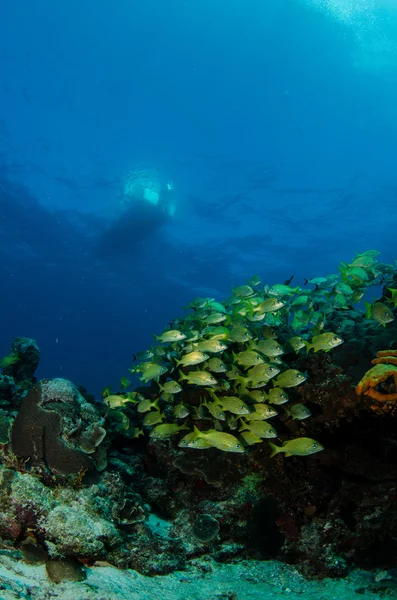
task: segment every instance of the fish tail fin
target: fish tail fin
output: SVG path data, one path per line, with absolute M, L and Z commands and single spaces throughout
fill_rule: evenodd
M 255 313 L 255 310 L 252 304 L 253 303 L 248 303 L 247 306 L 248 315 L 251 319 Z
M 187 380 L 189 378 L 179 369 L 178 368 L 179 381 Z
M 307 285 L 308 283 L 308 279 L 304 278 L 303 277 L 304 281 L 304 285 Z
M 272 451 L 270 457 L 271 458 L 273 457 L 280 452 L 280 447 L 271 442 L 268 442 L 270 447 Z
M 194 426 L 194 432 L 196 436 L 201 437 L 202 437 L 202 433 L 194 424 L 193 428 Z
M 369 302 L 365 301 L 366 312 L 365 315 L 366 318 L 369 319 L 371 318 L 371 304 L 370 306 Z
M 305 340 L 304 341 L 304 346 L 306 349 L 306 350 L 307 355 L 312 347 L 313 347 L 311 343 Z
M 155 334 L 153 334 L 153 336 L 155 339 L 155 341 L 158 341 L 160 336 L 158 336 Z

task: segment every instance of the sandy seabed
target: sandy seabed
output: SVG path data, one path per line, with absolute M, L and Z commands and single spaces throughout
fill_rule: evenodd
M 354 571 L 346 578 L 341 580 L 327 579 L 320 581 L 307 581 L 294 568 L 276 561 L 245 561 L 232 564 L 218 564 L 209 559 L 200 559 L 192 562 L 186 570 L 163 576 L 148 577 L 131 570 L 122 571 L 110 566 L 99 566 L 86 569 L 87 579 L 83 582 L 65 582 L 56 584 L 48 580 L 44 565 L 32 566 L 6 555 L 0 555 L 0 600 L 33 599 L 42 600 L 58 598 L 62 600 L 117 600 L 121 599 L 138 600 L 268 600 L 287 598 L 291 600 L 377 600 L 388 598 L 397 598 L 397 584 L 390 581 L 374 582 L 374 574 L 361 571 Z

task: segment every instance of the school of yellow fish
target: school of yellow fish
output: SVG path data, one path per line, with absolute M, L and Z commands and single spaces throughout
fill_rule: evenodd
M 291 286 L 292 277 L 283 284 L 263 286 L 258 276 L 252 277 L 247 284 L 234 288 L 232 296 L 222 303 L 212 298 L 198 298 L 189 304 L 185 318 L 176 318 L 170 329 L 155 337 L 155 345 L 137 356 L 138 363 L 129 370 L 138 376 L 143 384 L 149 384 L 147 397 L 141 391 L 126 392 L 131 382 L 124 376 L 119 384 L 125 393 L 112 394 L 108 387 L 103 393 L 111 421 L 126 437 L 133 438 L 148 432 L 153 439 L 164 439 L 180 434 L 179 447 L 200 449 L 215 448 L 225 452 L 243 453 L 247 447 L 278 436 L 272 420 L 282 411 L 285 418 L 304 420 L 311 416 L 310 410 L 302 404 L 289 404 L 288 390 L 302 384 L 307 375 L 289 367 L 282 358 L 290 353 L 329 351 L 344 342 L 338 334 L 327 330 L 327 322 L 334 312 L 352 308 L 361 301 L 369 287 L 383 285 L 388 289 L 389 296 L 386 302 L 365 303 L 365 316 L 382 327 L 393 321 L 397 300 L 397 289 L 389 287 L 397 275 L 396 266 L 377 262 L 378 251 L 370 250 L 355 256 L 351 263 L 341 263 L 338 274 L 306 280 L 304 286 Z M 284 442 L 280 447 L 270 441 L 271 457 L 281 452 L 288 456 L 306 456 L 323 450 L 321 443 L 310 438 L 302 437 Z

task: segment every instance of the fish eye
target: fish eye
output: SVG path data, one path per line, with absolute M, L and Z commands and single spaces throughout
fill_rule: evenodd
M 313 448 L 317 448 L 318 446 L 318 444 L 317 443 L 313 443 L 312 446 Z
M 237 445 L 234 447 L 239 448 L 242 446 L 240 444 L 235 444 Z

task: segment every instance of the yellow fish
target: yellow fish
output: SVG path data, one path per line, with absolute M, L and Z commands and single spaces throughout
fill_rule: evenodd
M 260 340 L 257 344 L 253 345 L 252 349 L 258 351 L 268 357 L 273 357 L 281 355 L 285 352 L 282 347 L 275 339 L 268 339 L 264 340 Z
M 149 399 L 143 399 L 138 403 L 137 408 L 138 412 L 143 413 L 150 411 L 153 408 L 158 409 L 159 398 L 158 398 L 153 401 Z
M 221 340 L 215 339 L 210 339 L 208 340 L 203 340 L 196 344 L 196 349 L 199 351 L 206 353 L 206 352 L 215 353 L 221 352 L 227 349 L 227 345 Z
M 215 418 L 221 420 L 226 420 L 226 416 L 221 407 L 216 401 L 212 402 L 211 402 L 205 400 L 200 404 L 204 406 L 205 406 L 210 414 Z
M 217 402 L 218 402 L 222 409 L 237 415 L 246 415 L 250 413 L 250 409 L 249 409 L 248 405 L 239 398 L 235 396 L 226 397 L 218 398 Z
M 159 336 L 154 335 L 156 341 L 161 341 L 159 342 L 167 343 L 178 342 L 184 340 L 186 337 L 186 335 L 180 331 L 175 329 L 176 330 L 170 330 L 165 332 L 161 335 Z
M 324 448 L 320 443 L 315 440 L 310 438 L 303 437 L 301 438 L 297 438 L 284 442 L 281 447 L 269 442 L 269 444 L 272 450 L 271 457 L 272 457 L 279 453 L 285 453 L 285 456 L 306 456 L 322 451 Z
M 301 404 L 296 404 L 288 408 L 285 409 L 287 415 L 292 417 L 292 419 L 299 420 L 303 420 L 311 416 L 311 412 L 305 405 Z
M 249 351 L 243 351 L 236 354 L 233 353 L 233 361 L 248 367 L 264 363 L 264 359 L 257 352 L 248 350 Z
M 234 326 L 233 326 L 230 332 L 229 339 L 233 342 L 244 343 L 252 339 L 252 335 L 249 330 L 245 327 L 241 325 L 236 325 Z
M 211 444 L 206 441 L 205 439 L 201 438 L 197 438 L 195 432 L 190 432 L 183 437 L 180 441 L 178 445 L 180 447 L 188 447 L 196 449 L 206 449 L 211 447 Z
M 384 304 L 380 302 L 376 302 L 371 305 L 367 302 L 365 302 L 366 310 L 366 318 L 368 319 L 372 317 L 377 322 L 385 327 L 386 323 L 392 322 L 394 320 L 394 316 L 391 310 Z
M 130 402 L 134 402 L 134 400 L 129 398 L 129 396 L 125 397 L 124 397 L 120 395 L 116 395 L 112 394 L 114 395 L 109 395 L 104 398 L 104 403 L 110 408 L 116 408 L 124 406 L 126 403 Z
M 267 396 L 268 400 L 270 404 L 280 405 L 285 403 L 288 402 L 289 398 L 287 394 L 282 388 L 278 387 L 274 387 L 274 388 L 270 390 Z
M 121 389 L 124 389 L 128 388 L 131 384 L 131 382 L 127 377 L 123 376 L 120 380 L 120 385 Z
M 248 285 L 242 285 L 244 286 L 239 286 L 235 288 L 232 290 L 234 295 L 240 297 L 248 297 L 253 295 L 254 291 L 252 287 Z
M 187 417 L 190 413 L 190 411 L 188 407 L 182 403 L 178 403 L 180 404 L 175 405 L 173 411 L 173 413 L 176 419 L 181 419 Z
M 330 332 L 326 332 L 315 336 L 314 335 L 310 343 L 306 342 L 305 344 L 308 352 L 313 348 L 315 353 L 320 350 L 327 352 L 339 345 L 343 343 L 343 339 L 339 336 L 334 333 Z
M 254 421 L 254 420 L 258 421 L 270 419 L 278 414 L 275 409 L 265 404 L 253 404 L 254 411 L 246 415 L 245 416 L 246 421 Z
M 225 314 L 217 312 L 213 312 L 215 313 L 211 313 L 202 319 L 202 322 L 208 325 L 220 323 L 226 320 L 227 316 Z
M 154 363 L 143 363 L 140 367 L 142 371 L 142 375 L 139 379 L 145 383 L 146 383 L 153 379 L 155 379 L 159 377 L 163 374 L 167 372 L 167 368 L 161 365 Z M 144 367 L 142 365 L 150 365 Z
M 160 391 L 164 392 L 168 394 L 176 394 L 182 391 L 182 388 L 178 382 L 174 380 L 170 380 L 161 385 L 159 384 Z
M 156 439 L 164 439 L 172 436 L 179 432 L 179 431 L 188 429 L 188 426 L 186 424 L 180 425 L 173 423 L 167 423 L 158 425 L 151 431 L 150 436 Z
M 213 358 L 209 359 L 205 366 L 211 371 L 217 373 L 227 372 L 227 367 L 220 358 L 216 357 L 211 357 Z
M 209 355 L 203 352 L 199 351 L 193 351 L 182 356 L 181 359 L 176 361 L 176 365 L 191 366 L 196 365 L 201 363 L 208 359 Z
M 194 425 L 194 432 L 199 440 L 203 439 L 212 446 L 222 451 L 229 452 L 244 453 L 244 449 L 242 445 L 236 437 L 230 434 L 224 432 L 213 430 L 201 431 Z
M 275 387 L 294 387 L 300 384 L 306 380 L 306 376 L 297 370 L 295 369 L 289 369 L 284 372 L 278 375 L 278 377 L 273 382 Z
M 244 431 L 239 434 L 239 437 L 243 440 L 243 444 L 247 445 L 249 446 L 257 443 L 261 443 L 263 441 L 262 438 L 261 438 L 250 431 Z
M 265 363 L 262 364 L 258 365 L 248 370 L 247 374 L 247 378 L 252 381 L 262 381 L 270 379 L 276 376 L 281 370 L 276 366 Z
M 250 431 L 256 435 L 261 438 L 276 438 L 278 434 L 272 425 L 265 420 L 261 421 L 255 421 L 255 420 L 248 423 L 242 421 L 242 426 L 239 430 L 239 432 L 246 430 Z
M 267 299 L 263 301 L 254 308 L 253 307 L 252 312 L 263 314 L 270 312 L 275 312 L 281 309 L 285 304 L 285 303 L 276 297 L 272 297 Z
M 152 426 L 158 424 L 156 423 L 161 423 L 164 418 L 164 414 L 159 411 L 153 411 L 145 414 L 145 416 L 143 420 L 143 425 L 148 426 Z
M 207 386 L 216 385 L 217 381 L 210 372 L 202 371 L 191 371 L 186 375 L 179 370 L 179 380 L 182 381 L 186 380 L 189 383 L 195 385 L 203 385 Z

